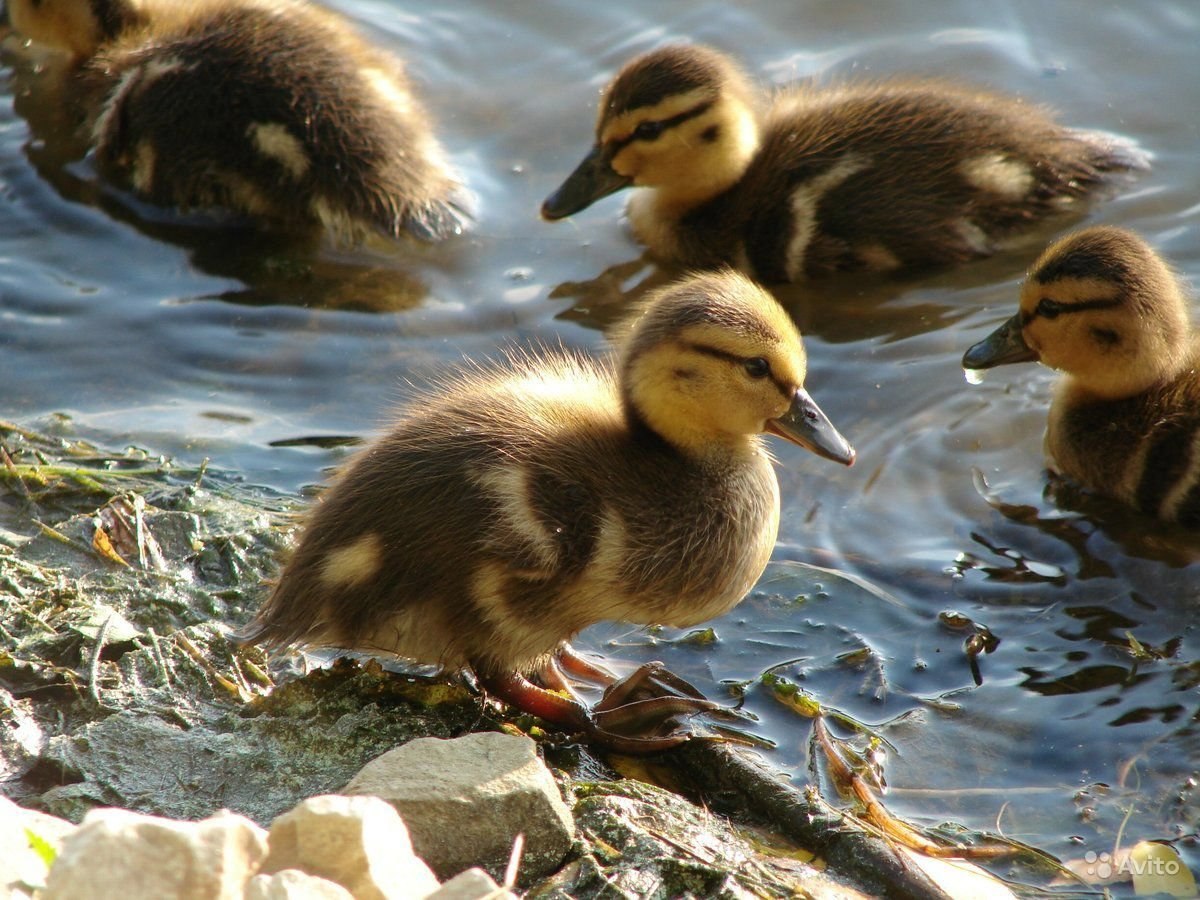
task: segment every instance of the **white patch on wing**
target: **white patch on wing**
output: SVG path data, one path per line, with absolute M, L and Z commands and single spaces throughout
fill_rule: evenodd
M 1006 157 L 998 153 L 992 153 L 962 161 L 959 171 L 967 181 L 975 187 L 998 195 L 1009 200 L 1016 201 L 1026 198 L 1035 185 L 1035 178 L 1029 166 L 1023 162 Z
M 968 219 L 961 219 L 956 224 L 956 229 L 963 242 L 973 251 L 983 255 L 990 254 L 994 249 L 992 242 L 984 230 L 980 226 Z
M 148 139 L 137 142 L 134 158 L 131 162 L 130 180 L 134 188 L 141 193 L 150 193 L 154 182 L 154 173 L 156 161 L 156 153 L 153 145 Z
M 121 108 L 126 104 L 137 87 L 142 75 L 142 69 L 134 67 L 128 70 L 121 76 L 96 120 L 93 130 L 93 135 L 97 145 L 102 147 L 117 136 L 111 133 L 120 127 L 121 119 Z
M 277 123 L 253 123 L 248 128 L 248 134 L 254 145 L 261 154 L 280 163 L 293 178 L 299 180 L 308 172 L 311 162 L 300 140 L 288 132 L 284 125 Z
M 553 537 L 530 502 L 529 473 L 524 467 L 518 464 L 495 466 L 478 476 L 478 484 L 494 496 L 498 503 L 502 519 L 495 527 L 509 529 L 511 533 L 536 554 L 542 564 L 549 569 L 557 564 L 557 548 Z
M 823 196 L 848 178 L 871 165 L 869 159 L 855 154 L 847 154 L 830 168 L 799 186 L 792 193 L 790 199 L 792 214 L 792 232 L 786 249 L 785 270 L 791 280 L 803 279 L 805 258 L 810 244 L 817 231 L 817 207 Z
M 377 96 L 381 104 L 394 110 L 401 115 L 407 115 L 413 112 L 413 105 L 411 96 L 408 91 L 386 72 L 378 68 L 370 67 L 359 70 L 367 83 Z
M 1200 432 L 1195 432 L 1192 437 L 1187 467 L 1181 474 L 1175 485 L 1166 493 L 1159 511 L 1163 517 L 1173 518 L 1177 515 L 1179 506 L 1187 497 L 1189 492 L 1200 480 Z
M 369 532 L 350 543 L 331 551 L 326 557 L 320 569 L 320 581 L 328 587 L 350 587 L 360 585 L 374 577 L 382 566 L 383 558 L 383 547 L 381 538 L 377 533 Z
M 160 77 L 186 68 L 184 62 L 177 58 L 169 57 L 162 59 L 152 59 L 142 66 L 143 75 L 140 85 L 143 89 Z

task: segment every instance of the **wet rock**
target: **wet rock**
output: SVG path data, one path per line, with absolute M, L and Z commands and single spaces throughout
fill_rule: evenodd
M 32 887 L 44 885 L 51 858 L 59 852 L 63 841 L 77 827 L 67 821 L 35 811 L 24 809 L 6 798 L 0 796 L 0 896 L 16 898 L 31 896 Z
M 257 875 L 250 880 L 245 889 L 244 900 L 357 900 L 352 894 L 339 884 L 295 869 L 286 869 L 271 875 Z
M 515 900 L 515 895 L 510 891 L 501 889 L 491 877 L 480 868 L 472 868 L 461 873 L 445 883 L 435 892 L 429 895 L 425 900 Z
M 37 719 L 30 701 L 17 698 L 0 687 L 0 719 L 4 720 L 0 731 L 0 783 L 12 782 L 31 768 L 46 743 L 47 738 L 43 728 Z
M 275 820 L 269 832 L 269 852 L 260 872 L 268 875 L 290 869 L 297 869 L 341 885 L 358 900 L 389 900 L 401 897 L 421 898 L 438 889 L 438 881 L 425 863 L 414 854 L 407 829 L 393 807 L 377 797 L 328 795 L 310 798 Z
M 63 842 L 62 850 L 50 870 L 41 900 L 90 900 L 97 897 L 120 897 L 124 900 L 240 900 L 246 884 L 266 855 L 266 832 L 242 816 L 224 811 L 200 822 L 179 822 L 117 809 L 103 809 L 90 812 L 80 827 Z
M 471 867 L 480 865 L 494 877 L 502 877 L 517 834 L 526 836 L 520 875 L 524 883 L 557 868 L 572 845 L 575 822 L 531 739 L 497 733 L 476 733 L 452 740 L 425 738 L 413 740 L 367 764 L 345 788 L 345 793 L 375 795 L 391 803 L 406 821 L 416 851 L 443 880 Z
M 775 846 L 776 839 L 760 832 L 746 837 L 728 822 L 666 790 L 631 780 L 575 784 L 575 812 L 584 854 L 526 894 L 527 900 L 600 900 L 616 896 L 659 897 L 687 896 L 739 900 L 754 898 L 791 898 L 799 894 L 819 900 L 865 900 L 865 895 L 809 863 L 812 855 L 788 846 Z
M 60 786 L 30 785 L 30 805 L 77 822 L 93 807 L 118 806 L 181 819 L 200 819 L 229 807 L 265 826 L 304 797 L 337 792 L 365 763 L 417 735 L 461 733 L 479 713 L 464 690 L 428 706 L 421 688 L 382 671 L 378 673 L 347 665 L 319 671 L 246 704 L 231 696 L 197 701 L 198 692 L 221 690 L 207 685 L 207 674 L 176 647 L 175 636 L 163 636 L 159 646 L 172 671 L 170 688 L 150 690 L 153 674 L 128 666 L 128 683 L 143 685 L 135 707 L 77 727 L 69 734 L 53 736 L 38 763 L 39 772 L 66 774 Z M 208 657 L 219 660 L 224 639 L 189 629 L 190 638 Z M 149 651 L 127 654 L 122 660 L 150 660 Z M 161 784 L 178 784 L 179 790 L 161 791 Z

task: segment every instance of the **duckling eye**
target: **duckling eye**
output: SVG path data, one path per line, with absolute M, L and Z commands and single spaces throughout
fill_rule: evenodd
M 1043 298 L 1038 304 L 1035 310 L 1035 314 L 1049 319 L 1054 319 L 1064 311 L 1064 305 L 1047 298 Z
M 757 379 L 763 378 L 770 374 L 770 365 L 768 361 L 760 356 L 743 360 L 743 366 L 748 375 L 752 378 Z
M 653 141 L 661 135 L 665 127 L 663 122 L 651 120 L 641 122 L 637 125 L 633 133 L 633 138 L 639 140 Z

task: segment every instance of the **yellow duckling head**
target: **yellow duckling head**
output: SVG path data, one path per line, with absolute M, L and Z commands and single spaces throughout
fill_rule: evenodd
M 542 216 L 551 221 L 569 216 L 627 186 L 656 187 L 659 205 L 687 208 L 715 196 L 735 183 L 742 175 L 758 147 L 757 113 L 749 81 L 737 66 L 720 53 L 702 46 L 676 45 L 660 48 L 630 61 L 603 93 L 598 113 L 595 145 L 578 167 L 542 205 Z
M 1121 228 L 1099 226 L 1073 233 L 1052 244 L 1035 263 L 1021 289 L 1019 312 L 987 338 L 971 347 L 962 358 L 965 369 L 984 369 L 1007 363 L 1038 361 L 1069 376 L 1073 386 L 1103 399 L 1129 397 L 1176 376 L 1187 363 L 1190 346 L 1190 321 L 1180 283 L 1167 264 L 1141 238 Z
M 760 433 L 774 433 L 817 454 L 850 466 L 856 453 L 805 390 L 806 358 L 799 333 L 788 315 L 768 292 L 737 272 L 725 270 L 692 277 L 662 290 L 650 299 L 632 321 L 622 347 L 620 371 L 627 414 L 635 423 L 640 420 L 678 449 L 699 457 L 711 454 L 758 452 Z
M 80 58 L 90 57 L 102 43 L 111 39 L 139 21 L 138 11 L 130 0 L 6 0 L 8 19 L 15 31 L 33 41 L 62 50 Z

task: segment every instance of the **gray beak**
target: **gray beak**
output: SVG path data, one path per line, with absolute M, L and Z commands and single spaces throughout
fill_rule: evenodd
M 614 172 L 601 147 L 597 144 L 567 178 L 544 202 L 540 212 L 544 219 L 553 221 L 569 216 L 586 208 L 596 201 L 629 186 L 633 179 Z
M 791 406 L 782 416 L 767 422 L 767 431 L 784 438 L 818 455 L 849 466 L 853 464 L 857 454 L 846 439 L 841 435 L 806 391 L 801 388 L 796 391 Z
M 1027 345 L 1022 334 L 1022 315 L 1018 313 L 1007 321 L 986 338 L 970 347 L 963 356 L 962 364 L 965 369 L 986 369 L 1000 365 L 1038 360 L 1038 354 Z

